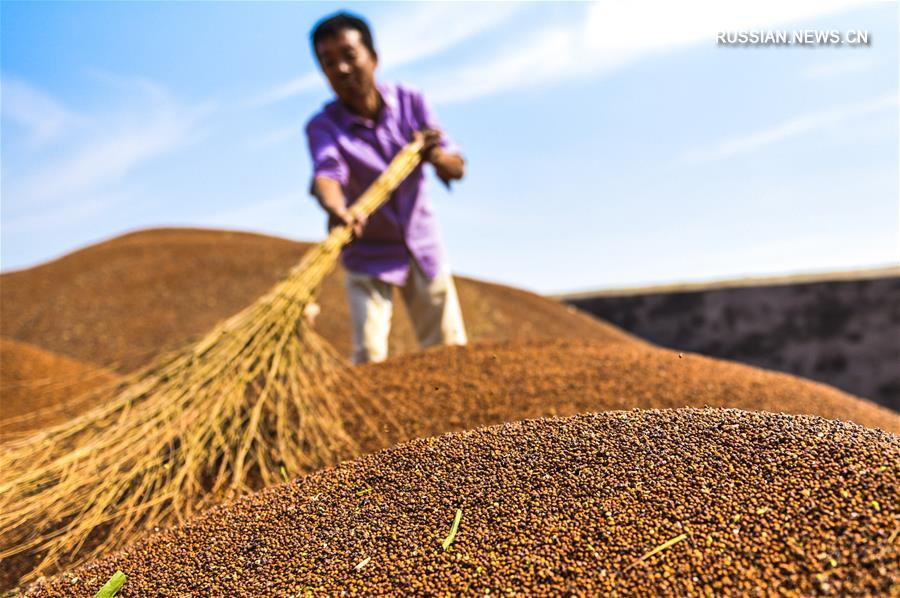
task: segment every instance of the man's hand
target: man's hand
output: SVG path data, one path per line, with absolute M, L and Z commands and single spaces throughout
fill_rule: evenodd
M 329 231 L 335 227 L 344 225 L 351 226 L 355 237 L 361 237 L 368 219 L 363 215 L 355 211 L 351 208 L 329 213 Z
M 423 146 L 420 152 L 424 160 L 433 163 L 435 152 L 440 150 L 439 146 L 441 139 L 441 131 L 437 129 L 422 129 L 424 130 L 414 132 L 413 140 L 416 141 L 422 140 Z
M 328 214 L 328 228 L 330 232 L 336 226 L 348 225 L 353 227 L 354 236 L 360 237 L 366 224 L 366 217 L 354 211 L 352 207 L 348 210 L 340 183 L 327 177 L 315 177 L 310 190 Z
M 421 153 L 424 160 L 434 165 L 437 174 L 448 187 L 450 181 L 464 178 L 464 158 L 458 154 L 451 154 L 444 152 L 440 145 L 442 133 L 436 129 L 424 129 L 414 132 L 413 140 L 422 140 L 423 146 Z

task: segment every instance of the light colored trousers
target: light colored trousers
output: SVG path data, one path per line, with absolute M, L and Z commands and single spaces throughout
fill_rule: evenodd
M 439 345 L 466 345 L 467 337 L 455 287 L 450 271 L 446 269 L 430 280 L 421 270 L 412 259 L 406 285 L 400 288 L 419 343 L 423 348 Z M 345 270 L 347 292 L 353 330 L 353 364 L 384 361 L 388 354 L 388 341 L 393 310 L 392 298 L 393 286 L 375 277 Z

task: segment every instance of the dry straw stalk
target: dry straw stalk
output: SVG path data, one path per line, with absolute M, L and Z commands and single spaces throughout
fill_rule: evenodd
M 373 421 L 373 412 L 385 413 L 374 397 L 368 406 L 341 401 L 344 393 L 356 384 L 343 360 L 307 325 L 304 313 L 325 276 L 335 267 L 341 248 L 353 238 L 350 226 L 334 228 L 326 240 L 307 252 L 290 274 L 256 302 L 220 324 L 196 344 L 164 356 L 120 382 L 94 392 L 93 403 L 101 405 L 82 416 L 29 437 L 7 443 L 0 450 L 0 559 L 31 551 L 41 559 L 25 580 L 63 563 L 73 564 L 130 542 L 149 526 L 179 523 L 208 503 L 281 481 L 281 468 L 294 473 L 308 471 L 357 453 L 357 445 L 343 427 L 341 409 L 358 408 L 362 421 Z M 421 142 L 416 141 L 403 148 L 386 170 L 357 201 L 353 210 L 367 216 L 376 210 L 420 162 Z

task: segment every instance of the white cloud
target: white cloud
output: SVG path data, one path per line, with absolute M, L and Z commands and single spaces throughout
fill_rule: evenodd
M 431 82 L 422 86 L 429 89 L 429 99 L 436 103 L 447 103 L 467 100 L 514 88 L 534 86 L 556 77 L 565 72 L 571 73 L 582 67 L 571 59 L 578 53 L 577 42 L 563 27 L 544 30 L 530 36 L 522 47 L 496 56 L 490 62 L 463 66 L 439 78 L 435 77 Z
M 394 69 L 423 60 L 444 51 L 481 33 L 492 29 L 509 19 L 521 8 L 520 4 L 508 2 L 480 3 L 461 3 L 440 2 L 416 4 L 401 4 L 394 14 L 387 15 L 373 24 L 376 45 L 383 69 Z
M 78 122 L 77 117 L 53 98 L 22 81 L 4 74 L 0 91 L 2 98 L 2 118 L 13 122 L 27 130 L 27 143 L 34 148 L 46 143 L 61 133 L 65 128 Z
M 91 203 L 99 195 L 109 195 L 110 189 L 147 162 L 182 147 L 195 139 L 201 118 L 211 110 L 210 106 L 187 106 L 177 101 L 162 87 L 144 79 L 134 79 L 127 90 L 138 95 L 137 101 L 129 103 L 126 111 L 100 115 L 79 115 L 72 117 L 81 123 L 77 137 L 64 143 L 47 144 L 46 151 L 25 160 L 18 156 L 18 169 L 4 176 L 4 210 L 6 217 L 32 216 L 65 205 L 69 207 L 80 202 Z
M 621 0 L 606 0 L 588 6 L 584 18 L 566 28 L 552 27 L 523 36 L 520 42 L 509 46 L 491 57 L 443 71 L 424 86 L 431 90 L 429 95 L 436 102 L 464 101 L 490 94 L 590 74 L 608 72 L 648 55 L 702 42 L 714 44 L 716 32 L 778 26 L 802 19 L 812 19 L 848 9 L 861 4 L 855 0 L 805 0 L 790 2 L 766 0 L 738 3 L 704 0 L 688 2 L 652 3 Z
M 679 161 L 687 163 L 702 163 L 727 158 L 737 154 L 754 151 L 788 138 L 828 128 L 848 120 L 891 109 L 896 110 L 898 106 L 898 97 L 895 93 L 873 99 L 833 109 L 815 112 L 788 120 L 768 128 L 739 137 L 722 141 L 710 147 L 689 150 L 682 154 Z
M 42 169 L 28 178 L 17 190 L 30 198 L 32 202 L 41 203 L 118 181 L 145 161 L 164 153 L 186 140 L 187 125 L 176 115 L 169 112 L 161 112 L 150 116 L 145 122 L 118 131 L 101 139 L 95 139 L 59 161 Z
M 421 61 L 446 50 L 478 34 L 491 29 L 510 18 L 522 6 L 512 2 L 490 3 L 459 3 L 440 2 L 436 3 L 400 3 L 390 14 L 372 20 L 373 32 L 382 70 L 394 69 Z M 269 88 L 246 103 L 250 107 L 263 107 L 322 87 L 325 83 L 323 75 L 319 71 L 314 71 Z
M 318 72 L 312 72 L 275 86 L 266 90 L 247 102 L 247 107 L 264 107 L 316 89 L 320 89 L 325 83 L 324 76 Z

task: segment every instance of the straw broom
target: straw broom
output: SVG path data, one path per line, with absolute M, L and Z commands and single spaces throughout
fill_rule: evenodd
M 323 279 L 335 267 L 341 248 L 353 238 L 351 226 L 335 227 L 325 240 L 306 253 L 290 274 L 256 302 L 220 324 L 197 343 L 163 357 L 114 385 L 96 391 L 94 399 L 101 405 L 80 417 L 0 448 L 0 560 L 26 551 L 43 557 L 25 580 L 62 563 L 77 563 L 135 540 L 135 535 L 152 526 L 181 522 L 209 503 L 281 481 L 282 471 L 306 472 L 358 453 L 357 445 L 344 428 L 342 409 L 357 409 L 362 422 L 374 422 L 373 412 L 385 416 L 387 411 L 371 395 L 367 405 L 342 400 L 356 384 L 342 358 L 308 326 L 304 313 Z M 403 147 L 386 170 L 354 204 L 353 211 L 367 216 L 377 209 L 420 162 L 421 140 Z M 379 433 L 376 425 L 369 423 L 372 433 Z

